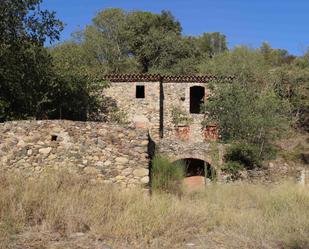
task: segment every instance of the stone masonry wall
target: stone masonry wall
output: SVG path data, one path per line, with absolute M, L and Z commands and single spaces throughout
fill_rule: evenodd
M 160 122 L 160 82 L 118 82 L 120 83 L 113 82 L 110 87 L 104 90 L 104 95 L 105 95 L 114 99 L 117 101 L 117 106 L 128 115 L 128 121 L 135 123 L 138 126 L 144 126 L 149 128 L 151 134 L 154 139 L 157 139 L 159 136 Z M 136 98 L 136 85 L 145 85 L 145 98 Z
M 92 180 L 107 183 L 115 183 L 121 185 L 122 187 L 145 186 L 149 183 L 148 156 L 148 133 L 146 129 L 137 129 L 109 124 L 89 122 L 55 121 L 15 121 L 0 124 L 0 170 L 20 172 L 26 176 L 33 177 L 51 169 L 66 169 L 72 172 L 88 175 Z
M 188 127 L 184 127 L 187 135 L 187 142 L 193 143 L 205 141 L 205 136 L 203 128 L 201 124 L 203 120 L 203 114 L 190 114 L 190 87 L 197 86 L 205 87 L 205 96 L 209 96 L 209 91 L 205 83 L 162 83 L 162 89 L 160 89 L 160 82 L 112 82 L 110 87 L 108 89 L 104 89 L 104 94 L 116 100 L 118 107 L 128 114 L 128 121 L 137 124 L 137 126 L 143 123 L 149 128 L 151 136 L 155 141 L 159 142 L 160 118 L 160 99 L 163 104 L 163 126 L 164 138 L 173 139 L 179 139 L 179 132 L 182 128 L 175 125 L 172 121 L 172 112 L 174 108 L 178 108 L 185 112 L 192 121 Z M 140 99 L 136 98 L 136 85 L 145 85 L 145 99 Z
M 193 143 L 202 142 L 204 141 L 203 129 L 201 124 L 203 120 L 203 114 L 194 114 L 190 113 L 190 87 L 196 86 L 200 86 L 205 87 L 205 96 L 209 96 L 209 91 L 205 83 L 163 83 L 164 97 L 164 139 L 173 139 L 178 138 L 177 134 L 177 130 L 175 126 L 172 121 L 172 110 L 175 108 L 179 108 L 187 114 L 192 121 L 187 129 L 187 142 Z

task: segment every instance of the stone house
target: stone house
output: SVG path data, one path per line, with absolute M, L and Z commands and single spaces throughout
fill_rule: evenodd
M 212 75 L 194 76 L 180 76 L 178 75 L 168 76 L 156 74 L 114 74 L 105 76 L 104 78 L 110 82 L 110 87 L 104 90 L 104 95 L 110 97 L 116 101 L 118 108 L 126 113 L 128 117 L 128 121 L 138 128 L 147 128 L 151 139 L 159 146 L 160 153 L 165 154 L 173 160 L 186 160 L 188 167 L 187 176 L 202 175 L 210 176 L 210 168 L 219 171 L 220 159 L 215 164 L 214 157 L 221 159 L 222 155 L 214 156 L 214 154 L 222 154 L 220 145 L 216 145 L 213 149 L 213 142 L 218 140 L 218 131 L 216 125 L 208 125 L 204 127 L 202 123 L 205 117 L 201 112 L 202 105 L 207 99 L 210 93 L 208 86 L 209 81 L 220 80 L 231 81 L 233 77 L 226 77 L 220 78 Z
M 222 176 L 220 170 L 224 146 L 216 141 L 218 137 L 218 132 L 215 126 L 203 126 L 204 115 L 200 113 L 201 107 L 209 95 L 208 83 L 219 78 L 212 76 L 169 76 L 146 74 L 130 74 L 128 75 L 110 75 L 105 77 L 110 83 L 110 87 L 103 90 L 103 94 L 115 100 L 119 108 L 127 114 L 129 124 L 122 125 L 110 123 L 90 122 L 77 122 L 62 120 L 50 120 L 38 121 L 34 120 L 0 123 L 0 170 L 17 172 L 28 177 L 40 176 L 52 170 L 64 169 L 81 174 L 86 174 L 94 181 L 115 184 L 125 187 L 138 186 L 148 186 L 151 181 L 151 159 L 155 152 L 165 155 L 173 161 L 182 160 L 186 162 L 186 176 L 190 183 L 193 178 L 203 184 L 216 175 L 219 181 Z M 231 80 L 229 77 L 222 80 Z
M 110 83 L 110 87 L 104 90 L 104 95 L 114 99 L 120 109 L 127 113 L 129 124 L 121 124 L 98 122 L 77 122 L 65 120 L 29 120 L 0 123 L 0 171 L 16 172 L 30 178 L 39 177 L 54 170 L 65 170 L 75 173 L 88 176 L 91 182 L 100 182 L 108 184 L 115 184 L 125 188 L 137 186 L 149 187 L 151 182 L 151 159 L 155 152 L 167 156 L 172 161 L 184 160 L 186 164 L 186 177 L 185 182 L 194 185 L 203 185 L 214 178 L 224 181 L 226 176 L 220 171 L 225 146 L 218 139 L 218 128 L 214 125 L 203 126 L 202 122 L 206 117 L 200 113 L 201 105 L 206 102 L 210 94 L 209 87 L 210 81 L 215 80 L 231 81 L 233 78 L 219 78 L 212 76 L 168 76 L 145 74 L 131 74 L 129 75 L 110 75 L 105 77 Z M 304 170 L 301 177 L 303 183 L 307 182 L 307 174 Z
M 156 74 L 115 74 L 104 77 L 110 82 L 110 87 L 104 90 L 104 95 L 116 100 L 118 107 L 126 113 L 130 122 L 134 123 L 138 127 L 145 127 L 149 128 L 152 138 L 156 140 L 161 139 L 180 139 L 189 142 L 198 142 L 214 140 L 218 139 L 217 131 L 213 125 L 203 127 L 202 123 L 204 116 L 201 112 L 201 106 L 207 99 L 210 93 L 207 87 L 207 83 L 218 78 L 210 75 L 200 76 L 167 76 Z M 230 76 L 225 78 L 225 80 L 231 80 Z

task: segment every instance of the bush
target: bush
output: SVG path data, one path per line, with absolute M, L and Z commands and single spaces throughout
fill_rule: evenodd
M 155 156 L 152 161 L 151 184 L 152 190 L 157 191 L 161 191 L 170 193 L 181 194 L 182 190 L 181 184 L 185 174 L 185 165 L 180 161 L 173 163 L 169 161 L 166 157 L 160 156 Z
M 231 180 L 235 180 L 239 179 L 241 175 L 240 176 L 240 171 L 244 169 L 244 166 L 238 162 L 228 161 L 230 162 L 227 162 L 223 165 L 222 170 L 223 171 L 231 175 Z
M 258 147 L 256 145 L 248 144 L 233 144 L 232 146 L 228 148 L 226 153 L 224 157 L 227 162 L 234 162 L 238 163 L 247 169 L 253 169 L 253 168 L 261 166 L 261 160 Z

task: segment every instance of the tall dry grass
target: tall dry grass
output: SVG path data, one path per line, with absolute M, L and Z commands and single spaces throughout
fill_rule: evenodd
M 151 197 L 140 190 L 120 191 L 114 187 L 90 184 L 89 180 L 61 172 L 41 179 L 28 180 L 16 175 L 0 175 L 0 243 L 2 248 L 9 248 L 15 235 L 30 229 L 40 231 L 55 231 L 61 233 L 64 237 L 76 232 L 88 233 L 101 238 L 115 244 L 119 242 L 129 245 L 133 248 L 183 248 L 185 241 L 198 241 L 203 247 L 214 241 L 221 244 L 221 248 L 309 248 L 309 192 L 306 188 L 287 183 L 275 186 L 239 185 L 212 185 L 203 191 L 184 195 L 180 200 L 176 196 L 165 194 L 153 194 Z

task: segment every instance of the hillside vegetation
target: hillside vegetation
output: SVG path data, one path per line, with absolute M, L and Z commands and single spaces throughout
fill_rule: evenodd
M 0 8 L 0 121 L 30 118 L 63 118 L 77 120 L 98 119 L 97 111 L 107 112 L 115 108 L 109 108 L 113 103 L 96 93 L 108 85 L 102 79 L 102 75 L 109 73 L 129 73 L 204 74 L 215 74 L 219 76 L 234 75 L 236 81 L 230 86 L 222 85 L 233 92 L 233 97 L 241 101 L 231 103 L 240 113 L 235 118 L 254 110 L 254 114 L 251 119 L 237 120 L 250 123 L 257 120 L 259 124 L 268 122 L 277 127 L 278 122 L 285 123 L 289 121 L 308 132 L 308 117 L 309 53 L 307 52 L 302 56 L 293 56 L 283 49 L 275 49 L 265 42 L 258 48 L 243 46 L 228 49 L 228 38 L 220 32 L 204 33 L 199 36 L 186 36 L 182 34 L 182 26 L 168 10 L 158 14 L 142 11 L 127 12 L 121 9 L 106 9 L 98 12 L 90 25 L 72 35 L 71 39 L 47 49 L 44 44 L 57 41 L 60 37 L 63 26 L 62 22 L 56 18 L 56 13 L 44 10 L 40 6 L 42 0 L 3 0 Z M 270 122 L 266 121 L 268 117 L 277 110 L 281 110 L 284 106 L 284 111 Z M 269 109 L 270 114 L 264 118 L 259 117 L 259 113 Z M 253 97 L 247 108 L 243 106 L 247 97 Z M 218 90 L 222 97 L 226 97 L 226 92 Z M 256 111 L 252 108 L 256 103 L 258 107 Z M 238 135 L 233 130 L 232 136 Z M 221 89 L 215 81 L 214 85 Z M 225 138 L 227 133 L 223 130 Z M 234 125 L 232 121 L 228 125 Z

